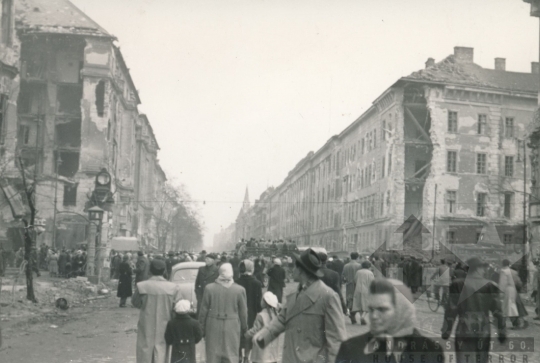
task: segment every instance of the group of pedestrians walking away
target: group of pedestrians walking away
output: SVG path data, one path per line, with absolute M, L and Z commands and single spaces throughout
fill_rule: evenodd
M 166 280 L 169 264 L 160 256 L 149 261 L 140 252 L 139 269 L 148 272 L 138 275 L 135 290 L 131 291 L 131 268 L 127 256 L 119 266 L 119 290 L 127 289 L 121 296 L 132 295 L 132 305 L 140 309 L 137 344 L 137 362 L 174 363 L 196 362 L 196 344 L 204 338 L 206 363 L 288 362 L 335 362 L 339 363 L 384 362 L 444 362 L 450 353 L 453 362 L 488 362 L 492 330 L 490 324 L 494 323 L 498 342 L 506 342 L 506 317 L 517 330 L 526 326 L 524 319 L 526 311 L 519 297 L 520 278 L 505 259 L 494 282 L 490 265 L 475 257 L 455 267 L 443 260 L 434 270 L 435 294 L 444 301 L 445 310 L 440 339 L 423 336 L 417 324 L 414 295 L 419 293 L 401 279 L 388 277 L 382 259 L 367 259 L 353 251 L 347 264 L 335 258 L 330 262 L 326 254 L 308 249 L 299 254 L 293 254 L 292 279 L 299 285 L 293 293 L 283 296 L 287 274 L 280 259 L 241 259 L 237 253 L 230 259 L 210 253 L 198 257 L 206 263 L 198 271 L 195 287 L 198 305 L 195 311 L 188 296 L 183 296 L 177 284 Z M 368 332 L 357 336 L 347 337 L 345 322 L 347 315 L 352 323 L 368 324 Z M 448 340 L 455 327 L 455 339 L 452 352 L 441 340 Z M 268 279 L 266 292 L 257 265 L 263 265 Z M 126 298 L 122 296 L 120 306 L 126 306 Z M 284 335 L 283 344 L 279 344 L 280 335 Z M 345 283 L 345 297 L 341 292 Z

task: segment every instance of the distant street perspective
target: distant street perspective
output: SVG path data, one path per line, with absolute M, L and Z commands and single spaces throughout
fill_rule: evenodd
M 540 0 L 489 1 L 485 0 L 354 2 L 307 1 L 61 0 L 0 0 L 0 362 L 21 363 L 425 363 L 540 362 L 540 187 L 536 185 L 540 177 Z

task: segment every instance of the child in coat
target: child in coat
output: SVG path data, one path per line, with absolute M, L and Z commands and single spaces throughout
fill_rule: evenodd
M 189 313 L 191 310 L 191 303 L 187 300 L 181 300 L 176 303 L 174 309 L 176 313 L 174 318 L 168 322 L 165 333 L 165 338 L 170 358 L 167 362 L 174 363 L 196 363 L 196 345 L 202 338 L 202 330 L 198 321 L 190 317 Z
M 261 301 L 262 311 L 257 314 L 253 327 L 245 333 L 245 338 L 251 340 L 255 334 L 270 323 L 278 314 L 277 310 L 279 305 L 277 296 L 270 292 L 265 292 Z M 251 361 L 254 363 L 273 363 L 279 361 L 279 339 L 277 339 L 262 349 L 259 345 L 254 344 L 251 353 Z

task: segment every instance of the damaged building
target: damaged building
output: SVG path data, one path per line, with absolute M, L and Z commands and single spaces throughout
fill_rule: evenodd
M 36 243 L 59 247 L 74 248 L 86 242 L 88 230 L 87 209 L 97 173 L 104 169 L 111 175 L 114 204 L 105 214 L 102 232 L 102 241 L 118 236 L 136 237 L 142 245 L 157 247 L 152 229 L 155 214 L 151 203 L 158 188 L 166 179 L 157 159 L 158 145 L 147 116 L 138 113 L 139 95 L 115 38 L 67 0 L 20 0 L 15 2 L 3 1 L 3 6 L 9 6 L 12 16 L 8 21 L 2 12 L 2 42 L 4 38 L 4 20 L 10 23 L 9 41 L 0 45 L 0 54 L 6 62 L 0 68 L 2 151 L 3 160 L 14 169 L 15 161 L 21 160 L 29 174 L 36 176 L 36 206 L 39 212 L 38 217 L 46 224 L 46 232 L 40 235 Z M 10 235 L 7 224 L 2 230 L 4 242 L 16 250 L 21 242 Z M 17 171 L 13 170 L 11 184 L 17 183 Z M 7 219 L 7 211 L 2 210 L 3 220 Z
M 257 222 L 242 222 L 243 230 L 236 233 L 237 238 L 292 239 L 300 245 L 323 246 L 332 251 L 344 250 L 372 252 L 384 242 L 404 240 L 396 230 L 412 215 L 429 230 L 433 248 L 438 249 L 441 242 L 450 244 L 475 243 L 488 235 L 504 244 L 523 243 L 524 196 L 528 196 L 536 180 L 523 170 L 531 170 L 530 149 L 525 143 L 537 102 L 539 64 L 533 61 L 530 74 L 505 70 L 505 59 L 495 58 L 493 68 L 484 68 L 474 63 L 474 48 L 454 47 L 454 53 L 437 63 L 431 57 L 425 64 L 425 68 L 400 79 L 375 100 L 369 109 L 338 135 L 334 136 L 316 152 L 311 152 L 292 169 L 281 185 L 264 193 L 266 226 L 262 229 Z M 497 226 L 497 233 L 486 234 L 485 229 Z M 241 216 L 258 216 L 243 208 Z

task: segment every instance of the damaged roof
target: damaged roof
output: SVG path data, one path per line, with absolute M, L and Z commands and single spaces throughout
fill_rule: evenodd
M 489 69 L 483 68 L 475 63 L 458 61 L 453 54 L 443 60 L 425 69 L 420 70 L 400 79 L 402 81 L 423 81 L 427 82 L 474 86 L 472 87 L 492 88 L 510 91 L 531 92 L 535 93 L 539 91 L 538 74 L 513 72 L 502 70 Z
M 115 37 L 109 33 L 68 0 L 20 0 L 15 3 L 16 26 L 18 30 L 22 30 L 27 32 L 69 34 L 103 37 L 115 39 Z

